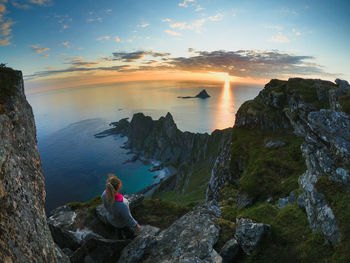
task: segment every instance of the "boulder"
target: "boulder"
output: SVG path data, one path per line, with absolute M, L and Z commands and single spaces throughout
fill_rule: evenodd
M 266 236 L 270 231 L 270 225 L 261 223 L 254 222 L 253 220 L 245 218 L 239 218 L 241 219 L 236 219 L 236 229 L 235 238 L 245 254 L 250 255 L 253 251 L 259 244 L 265 235 Z
M 196 207 L 173 223 L 172 225 L 155 236 L 149 235 L 138 237 L 124 249 L 119 262 L 137 262 L 142 258 L 141 262 L 222 262 L 221 256 L 212 248 L 218 239 L 219 233 L 219 229 L 214 222 L 220 217 L 221 213 L 220 208 L 212 201 L 200 206 Z
M 228 241 L 227 241 L 223 247 L 220 252 L 220 256 L 222 257 L 222 263 L 229 263 L 234 262 L 234 260 L 237 256 L 239 254 L 240 248 L 238 243 L 236 239 L 234 238 Z
M 295 194 L 293 190 L 288 197 L 283 198 L 279 198 L 278 203 L 278 208 L 281 209 L 282 209 L 288 206 L 296 201 Z
M 134 263 L 139 262 L 144 255 L 147 249 L 151 247 L 156 241 L 156 239 L 155 235 L 159 232 L 159 228 L 154 227 L 146 225 L 141 227 L 140 231 L 135 239 L 123 249 L 120 257 L 118 262 L 121 263 Z
M 339 79 L 336 79 L 335 82 L 339 87 L 339 88 L 344 89 L 350 89 L 350 85 L 349 85 L 348 81 Z
M 84 244 L 75 251 L 71 257 L 71 263 L 90 262 L 99 263 L 112 262 L 116 262 L 119 258 L 124 247 L 125 247 L 129 244 L 131 240 L 122 240 L 104 239 L 94 237 L 84 242 Z

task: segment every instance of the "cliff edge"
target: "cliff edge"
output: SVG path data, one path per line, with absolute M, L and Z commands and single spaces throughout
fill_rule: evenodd
M 0 186 L 0 262 L 57 262 L 56 253 L 56 248 L 51 236 L 47 223 L 44 208 L 45 195 L 44 180 L 40 157 L 37 148 L 36 131 L 32 109 L 25 97 L 22 77 L 22 73 L 5 67 L 0 67 L 0 74 Z

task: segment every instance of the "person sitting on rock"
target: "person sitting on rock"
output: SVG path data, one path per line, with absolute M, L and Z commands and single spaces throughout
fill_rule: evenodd
M 133 230 L 140 231 L 140 226 L 137 222 L 132 216 L 130 212 L 128 200 L 121 194 L 119 192 L 122 186 L 121 180 L 116 176 L 110 173 L 106 182 L 106 189 L 103 193 L 101 197 L 103 204 L 107 211 L 107 219 L 110 224 L 117 228 L 117 234 L 119 239 L 128 238 L 126 239 L 135 237 L 135 234 Z

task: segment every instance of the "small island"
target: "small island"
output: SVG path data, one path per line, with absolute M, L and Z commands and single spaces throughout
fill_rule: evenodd
M 187 99 L 191 98 L 195 98 L 206 99 L 210 97 L 210 96 L 204 88 L 202 91 L 195 96 L 178 96 L 178 98 Z

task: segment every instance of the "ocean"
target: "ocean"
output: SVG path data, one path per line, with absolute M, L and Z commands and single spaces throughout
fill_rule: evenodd
M 119 136 L 112 136 L 101 138 L 95 138 L 94 134 L 109 128 L 109 123 L 125 118 L 131 118 L 134 113 L 141 112 L 156 119 L 170 112 L 173 116 L 178 128 L 183 131 L 210 133 L 216 129 L 221 129 L 233 126 L 236 111 L 243 102 L 254 98 L 263 87 L 259 85 L 247 85 L 224 82 L 220 83 L 196 82 L 162 81 L 132 82 L 61 89 L 28 94 L 27 98 L 33 109 L 37 130 L 38 146 L 42 161 L 46 185 L 46 211 L 50 211 L 55 208 L 68 202 L 79 201 L 87 201 L 102 193 L 108 173 L 114 173 L 123 181 L 123 193 L 134 193 L 158 181 L 165 176 L 165 171 L 149 172 L 150 164 L 145 164 L 140 161 L 123 163 L 132 157 L 127 150 L 120 148 L 127 139 Z M 211 97 L 207 99 L 182 99 L 177 96 L 193 96 L 199 93 L 202 89 L 206 89 Z

